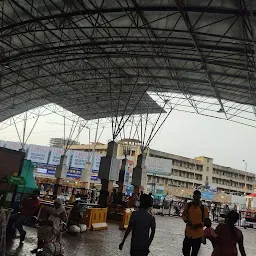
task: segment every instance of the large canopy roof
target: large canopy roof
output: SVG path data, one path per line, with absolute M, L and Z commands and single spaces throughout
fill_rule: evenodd
M 189 100 L 197 96 L 197 101 L 206 102 L 206 99 L 215 99 L 219 110 L 225 114 L 229 111 L 224 102 L 256 106 L 255 76 L 255 59 L 256 1 L 237 0 L 189 0 L 87 0 L 1 0 L 0 54 L 1 74 L 0 97 L 0 121 L 30 109 L 50 103 L 55 103 L 87 120 L 115 115 L 134 113 L 154 113 L 162 111 L 162 106 L 157 104 L 151 96 L 166 93 L 178 95 Z M 196 109 L 197 104 L 190 104 Z

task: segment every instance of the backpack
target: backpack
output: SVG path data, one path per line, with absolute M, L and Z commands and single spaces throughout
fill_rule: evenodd
M 205 209 L 204 205 L 201 204 L 200 208 L 202 213 L 202 221 L 203 223 L 205 218 L 204 207 Z M 188 212 L 191 207 L 193 204 L 191 201 L 189 204 L 188 202 L 187 215 L 188 217 Z

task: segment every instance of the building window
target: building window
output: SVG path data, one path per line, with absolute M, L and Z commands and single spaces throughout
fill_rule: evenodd
M 207 162 L 209 163 L 209 158 L 207 158 Z
M 208 176 L 206 176 L 206 182 L 208 182 Z
M 131 156 L 135 156 L 135 151 L 133 150 L 132 149 Z
M 209 171 L 209 167 L 207 167 L 207 171 Z

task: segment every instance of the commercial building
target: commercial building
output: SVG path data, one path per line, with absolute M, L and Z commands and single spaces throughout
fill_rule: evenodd
M 130 156 L 129 158 L 134 160 L 135 163 L 137 161 L 137 157 L 141 152 L 140 147 L 140 143 L 138 140 L 132 139 L 123 139 L 117 142 L 118 145 L 117 148 L 117 156 Z M 107 151 L 107 144 L 105 144 L 97 142 L 94 146 L 94 143 L 86 144 L 74 145 L 70 146 L 70 149 L 75 150 L 79 150 L 88 152 L 94 150 L 98 153 L 104 155 L 106 155 Z
M 51 147 L 62 148 L 66 145 L 79 145 L 79 142 L 73 140 L 61 138 L 51 138 L 49 141 L 50 148 Z
M 239 195 L 254 193 L 255 179 L 255 174 L 236 169 L 215 164 L 212 158 L 203 156 L 194 159 L 176 155 L 151 149 L 148 149 L 147 155 L 151 157 L 167 159 L 171 160 L 172 166 L 171 171 L 171 175 L 161 175 L 151 172 L 147 174 L 147 182 L 148 186 L 180 187 L 181 188 L 196 188 L 208 184 L 216 188 L 218 192 L 224 192 Z M 135 140 L 124 139 L 118 142 L 117 156 L 127 155 L 134 158 L 134 164 L 136 164 L 137 156 L 141 153 L 139 141 Z M 97 143 L 95 146 L 95 151 L 101 154 L 105 154 L 107 149 L 107 144 Z M 92 144 L 88 145 L 74 145 L 70 149 L 87 151 L 92 150 L 93 146 Z
M 253 193 L 255 184 L 255 174 L 253 173 L 243 171 L 232 168 L 219 165 L 213 163 L 213 159 L 209 157 L 202 156 L 194 159 L 180 156 L 155 150 L 150 149 L 149 156 L 159 158 L 163 158 L 172 160 L 172 176 L 163 176 L 148 174 L 148 184 L 155 184 L 159 186 L 172 186 L 186 188 L 194 188 L 203 186 L 207 184 L 217 188 L 217 192 L 223 192 L 235 194 L 239 195 Z

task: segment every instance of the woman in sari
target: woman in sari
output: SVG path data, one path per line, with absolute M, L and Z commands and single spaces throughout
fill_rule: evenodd
M 51 213 L 47 219 L 41 222 L 40 227 L 38 230 L 38 247 L 32 251 L 30 252 L 33 253 L 37 253 L 38 250 L 43 248 L 46 243 L 52 243 L 57 241 L 60 242 L 61 236 L 61 231 L 63 227 L 63 224 L 67 222 L 67 215 L 61 199 L 56 199 L 54 202 L 54 207 L 53 211 L 51 208 Z

